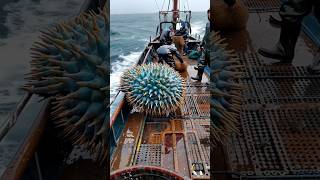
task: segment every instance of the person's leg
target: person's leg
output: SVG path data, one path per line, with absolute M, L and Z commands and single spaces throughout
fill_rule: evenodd
M 164 59 L 167 64 L 171 67 L 175 69 L 175 62 L 172 56 L 166 55 Z
M 197 67 L 198 72 L 196 77 L 191 77 L 191 79 L 196 80 L 200 82 L 201 82 L 202 78 L 202 76 L 204 72 L 205 67 L 209 64 L 209 53 L 207 52 L 205 52 L 205 54 L 204 58 L 200 59 L 199 63 L 198 64 L 198 69 Z
M 301 29 L 301 25 L 303 17 L 310 13 L 312 8 L 312 4 L 310 0 L 286 0 L 282 5 L 280 9 L 280 15 L 282 19 L 281 28 L 280 38 L 276 46 L 272 49 L 267 49 L 261 48 L 257 51 L 263 56 L 271 58 L 280 60 L 285 63 L 291 63 L 294 57 L 295 46 Z

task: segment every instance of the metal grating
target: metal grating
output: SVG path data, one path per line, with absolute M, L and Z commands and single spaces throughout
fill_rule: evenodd
M 274 175 L 305 174 L 320 174 L 320 121 L 318 121 L 320 112 L 320 107 L 315 106 L 307 107 L 293 105 L 294 106 L 254 111 L 244 111 L 241 115 L 241 121 L 239 127 L 239 134 L 233 135 L 228 146 L 231 169 L 244 175 L 263 175 L 267 176 Z
M 258 54 L 254 52 L 243 52 L 236 54 L 238 55 L 240 64 L 247 66 L 245 67 L 247 68 L 259 66 L 263 66 L 263 62 L 262 62 L 259 57 L 258 59 Z M 247 71 L 249 71 L 248 69 Z
M 194 124 L 195 130 L 198 136 L 200 143 L 200 147 L 202 155 L 203 153 L 204 159 L 204 161 L 208 167 L 210 163 L 210 119 L 195 119 L 194 122 L 195 122 Z
M 252 80 L 248 79 L 239 79 L 239 83 L 244 86 L 244 90 L 242 90 L 242 95 L 244 98 L 243 104 L 251 104 L 260 103 L 259 98 L 259 97 L 254 86 L 254 84 Z
M 285 162 L 289 167 L 290 171 L 294 174 L 320 174 L 320 122 L 319 120 L 320 108 L 315 106 L 302 108 L 305 106 L 301 105 L 300 108 L 295 107 L 288 108 L 284 108 L 266 111 L 265 114 L 266 118 L 274 120 L 274 126 L 273 128 L 277 130 L 279 140 L 278 141 L 283 143 L 282 147 L 285 149 L 281 149 L 285 154 L 286 157 Z
M 196 94 L 198 95 L 193 94 L 192 96 L 190 95 L 186 95 L 185 97 L 183 113 L 184 113 L 183 115 L 187 118 L 195 118 L 206 117 L 210 117 L 210 95 L 208 94 Z
M 207 171 L 207 167 L 202 160 L 201 153 L 203 153 L 200 149 L 198 145 L 197 139 L 195 134 L 190 132 L 188 133 L 187 134 L 187 140 L 188 138 L 187 144 L 189 148 L 188 154 L 190 165 L 192 168 L 192 176 L 196 176 L 194 177 L 201 176 L 209 176 L 209 172 Z
M 320 95 L 320 79 L 296 79 L 292 78 L 288 79 L 261 79 L 257 81 L 257 88 L 258 86 L 261 93 L 262 99 L 267 103 L 284 103 L 305 102 L 319 102 L 320 98 L 319 93 Z
M 245 111 L 241 114 L 240 121 L 241 119 L 239 130 L 240 128 L 240 133 L 236 136 L 232 137 L 231 143 L 228 148 L 230 152 L 228 152 L 234 156 L 229 156 L 232 170 L 247 175 L 282 175 L 288 173 L 288 168 L 285 164 L 283 158 L 283 151 L 278 151 L 279 143 L 274 139 L 275 134 L 269 127 L 270 121 L 263 116 L 263 111 Z
M 162 145 L 154 144 L 141 144 L 135 161 L 135 165 L 140 165 L 157 166 L 161 166 L 161 149 Z
M 209 92 L 209 85 L 202 83 L 189 83 L 185 86 L 187 86 L 186 90 L 186 94 L 209 94 L 210 90 Z
M 275 66 L 270 65 L 268 66 L 264 66 L 252 67 L 254 74 L 254 76 L 258 79 L 277 78 L 296 78 L 294 79 L 301 78 L 320 78 L 320 75 L 312 74 L 307 70 L 307 67 L 301 66 L 287 66 L 289 65 Z
M 262 177 L 266 179 L 284 175 L 288 178 L 292 175 L 320 175 L 320 79 L 320 75 L 312 74 L 308 72 L 307 67 L 286 65 L 264 65 L 253 48 L 245 52 L 238 53 L 240 64 L 244 66 L 243 69 L 245 73 L 244 77 L 237 79 L 238 82 L 247 88 L 241 93 L 244 97 L 244 105 L 240 114 L 239 123 L 239 133 L 232 134 L 228 142 L 227 147 L 228 161 L 230 169 L 226 169 L 227 173 L 233 173 L 233 177 L 243 178 L 257 176 Z M 279 11 L 280 1 L 243 0 L 251 11 Z
M 250 13 L 251 12 L 278 12 L 280 8 L 281 4 L 281 0 L 242 0 L 242 1 L 248 8 Z

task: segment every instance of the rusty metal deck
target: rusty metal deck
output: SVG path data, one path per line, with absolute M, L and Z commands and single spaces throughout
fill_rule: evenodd
M 280 33 L 280 29 L 272 27 L 268 22 L 269 15 L 277 15 L 277 13 L 265 12 L 251 13 L 246 31 L 236 33 L 234 36 L 229 33 L 224 35 L 227 39 L 233 48 L 237 50 L 240 59 L 240 63 L 244 65 L 244 77 L 238 81 L 247 87 L 243 92 L 245 99 L 240 119 L 239 128 L 239 133 L 233 135 L 227 144 L 227 152 L 229 168 L 224 172 L 234 178 L 258 177 L 263 178 L 282 176 L 311 175 L 320 175 L 320 156 L 319 152 L 320 146 L 320 128 L 319 124 L 320 114 L 320 76 L 309 73 L 306 66 L 311 64 L 313 57 L 318 49 L 302 31 L 297 44 L 296 55 L 292 65 L 286 65 L 272 64 L 273 60 L 261 56 L 256 53 L 259 47 L 270 47 L 277 42 Z M 265 1 L 253 1 L 260 7 L 265 7 L 260 4 Z M 249 9 L 253 10 L 253 4 L 248 4 Z M 252 2 L 248 0 L 247 3 Z

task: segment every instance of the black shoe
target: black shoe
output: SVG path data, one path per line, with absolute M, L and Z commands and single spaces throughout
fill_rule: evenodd
M 281 27 L 280 37 L 279 41 L 273 49 L 269 49 L 261 48 L 257 52 L 263 56 L 274 59 L 277 59 L 281 61 L 281 63 L 291 63 L 294 57 L 295 47 L 298 37 L 300 33 L 301 26 L 301 22 L 290 22 L 282 20 Z
M 291 63 L 293 59 L 293 56 L 291 55 L 289 56 L 285 54 L 284 50 L 282 50 L 281 45 L 276 45 L 276 47 L 272 49 L 259 48 L 258 53 L 265 57 L 279 60 L 282 62 L 280 63 Z
M 191 77 L 191 79 L 201 82 L 202 78 L 201 78 L 198 76 L 194 77 Z
M 282 21 L 277 19 L 271 15 L 269 17 L 269 23 L 273 26 L 279 28 L 281 27 Z
M 196 77 L 191 77 L 191 79 L 201 82 L 203 73 L 204 73 L 204 68 L 200 68 L 200 70 L 198 67 L 198 72 Z

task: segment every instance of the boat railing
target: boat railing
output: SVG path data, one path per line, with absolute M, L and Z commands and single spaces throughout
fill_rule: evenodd
M 15 110 L 8 115 L 6 120 L 0 125 L 0 142 L 3 138 L 11 128 L 16 123 L 19 116 L 19 115 L 23 109 L 25 105 L 28 101 L 32 95 L 33 94 L 27 93 L 26 93 L 19 102 L 16 107 Z
M 124 100 L 124 93 L 120 91 L 118 91 L 118 92 L 113 99 L 113 100 L 110 104 L 110 127 L 112 127 L 114 123 L 118 116 L 120 116 L 121 110 L 122 106 L 123 108 Z M 136 64 L 137 65 L 144 64 L 150 61 L 150 56 L 153 46 L 154 45 L 151 45 L 147 47 L 141 55 L 139 59 Z
M 115 147 L 123 129 L 129 114 L 130 110 L 130 109 L 126 103 L 125 96 L 124 92 L 119 91 L 114 98 L 114 99 L 110 104 L 110 131 L 111 153 L 113 148 Z M 137 65 L 145 64 L 152 61 L 152 57 L 153 44 L 149 44 L 145 49 L 139 58 L 136 64 Z

